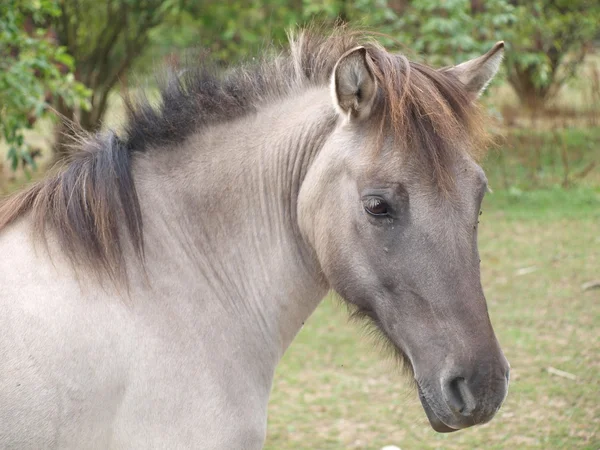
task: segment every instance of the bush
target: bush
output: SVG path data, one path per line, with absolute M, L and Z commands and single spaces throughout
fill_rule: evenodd
M 75 81 L 73 73 L 73 60 L 64 47 L 56 45 L 45 26 L 49 18 L 57 18 L 60 13 L 56 0 L 4 0 L 0 5 L 0 129 L 3 139 L 8 145 L 8 156 L 11 167 L 14 171 L 20 166 L 26 169 L 36 167 L 31 148 L 24 139 L 23 130 L 31 128 L 38 119 L 49 115 L 48 101 L 53 98 L 58 98 L 75 108 L 88 106 L 87 100 L 89 93 L 83 85 Z

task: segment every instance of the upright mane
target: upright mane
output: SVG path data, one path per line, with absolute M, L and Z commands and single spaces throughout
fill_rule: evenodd
M 455 141 L 473 141 L 483 134 L 478 110 L 460 82 L 451 74 L 409 61 L 404 56 L 390 54 L 366 33 L 337 28 L 327 35 L 310 29 L 291 35 L 289 50 L 272 57 L 226 70 L 219 70 L 206 61 L 179 70 L 177 75 L 169 76 L 160 91 L 160 104 L 154 108 L 148 100 L 127 101 L 127 125 L 120 136 L 113 132 L 81 136 L 81 144 L 64 170 L 46 178 L 9 197 L 0 206 L 0 231 L 26 213 L 31 214 L 37 236 L 45 238 L 47 229 L 51 227 L 63 249 L 74 262 L 85 264 L 118 279 L 124 272 L 124 240 L 129 239 L 137 255 L 143 260 L 143 233 L 142 214 L 131 169 L 132 158 L 138 153 L 171 148 L 206 126 L 232 120 L 256 112 L 260 106 L 311 87 L 328 85 L 335 64 L 345 52 L 360 45 L 366 46 L 379 91 L 375 108 L 379 113 L 382 131 L 390 128 L 403 150 L 419 149 L 419 157 L 427 173 L 442 187 L 449 183 L 448 163 L 456 150 Z M 126 236 L 120 235 L 124 225 Z M 467 145 L 470 150 L 478 145 Z

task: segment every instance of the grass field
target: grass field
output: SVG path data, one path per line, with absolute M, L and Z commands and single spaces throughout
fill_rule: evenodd
M 403 449 L 600 449 L 600 290 L 582 290 L 583 283 L 600 279 L 600 184 L 597 174 L 592 174 L 566 190 L 556 186 L 561 181 L 561 164 L 551 164 L 557 151 L 551 142 L 541 148 L 542 162 L 537 189 L 532 186 L 532 174 L 522 163 L 520 154 L 527 148 L 513 149 L 500 169 L 498 155 L 493 152 L 485 163 L 491 185 L 498 188 L 484 200 L 480 229 L 480 247 L 483 283 L 495 330 L 512 367 L 509 395 L 502 409 L 490 424 L 448 435 L 437 434 L 430 428 L 416 394 L 402 377 L 394 363 L 381 354 L 357 324 L 349 323 L 344 307 L 334 300 L 327 298 L 305 325 L 278 368 L 270 406 L 267 449 L 379 449 L 386 445 L 395 445 Z M 600 161 L 600 142 L 598 130 L 584 131 L 583 150 L 579 144 L 580 136 L 573 138 L 572 167 L 586 167 L 592 159 Z M 503 169 L 512 176 L 510 189 L 502 189 Z M 567 372 L 567 378 L 552 373 L 554 368 Z

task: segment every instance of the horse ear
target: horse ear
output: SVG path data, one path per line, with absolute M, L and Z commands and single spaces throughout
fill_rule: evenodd
M 454 74 L 466 87 L 468 91 L 476 97 L 482 93 L 498 71 L 504 54 L 504 42 L 500 41 L 495 44 L 492 49 L 485 54 L 477 58 L 470 60 L 448 69 L 443 69 L 445 72 Z
M 366 117 L 370 114 L 372 105 L 376 94 L 377 85 L 369 64 L 367 49 L 363 47 L 357 47 L 343 54 L 337 62 L 333 71 L 331 86 L 332 95 L 334 103 L 340 114 L 351 119 L 356 118 L 361 119 Z

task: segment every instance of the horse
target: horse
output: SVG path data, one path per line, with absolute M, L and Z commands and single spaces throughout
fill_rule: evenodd
M 269 393 L 277 363 L 318 304 L 331 290 L 341 297 L 356 315 L 375 325 L 407 367 L 432 429 L 448 433 L 492 420 L 508 392 L 509 364 L 493 331 L 480 279 L 476 224 L 488 182 L 478 162 L 486 147 L 485 115 L 477 99 L 501 65 L 504 44 L 499 42 L 486 54 L 455 66 L 436 69 L 389 52 L 366 32 L 342 28 L 323 32 L 310 28 L 290 34 L 289 50 L 222 71 L 202 61 L 166 78 L 158 105 L 142 97 L 127 103 L 124 130 L 82 135 L 68 164 L 2 201 L 0 215 L 0 448 L 102 449 L 147 448 L 258 449 L 265 444 Z

